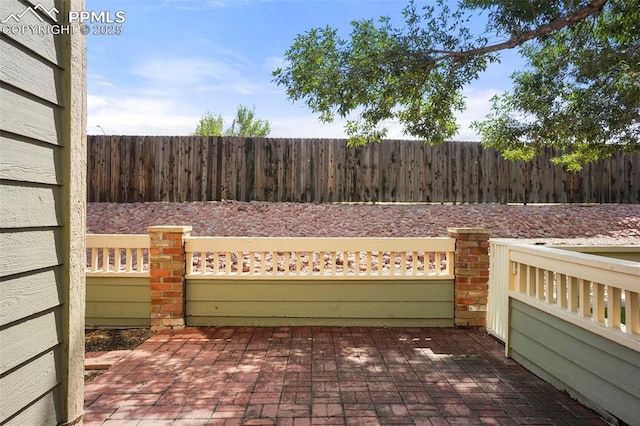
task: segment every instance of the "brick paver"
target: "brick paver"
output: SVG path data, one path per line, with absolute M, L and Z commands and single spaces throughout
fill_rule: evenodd
M 599 416 L 535 376 L 511 360 L 504 358 L 502 345 L 478 330 L 412 328 L 311 327 L 222 327 L 164 331 L 154 336 L 85 387 L 85 425 L 155 425 L 170 424 L 195 425 L 475 425 L 555 424 L 560 425 L 605 425 Z

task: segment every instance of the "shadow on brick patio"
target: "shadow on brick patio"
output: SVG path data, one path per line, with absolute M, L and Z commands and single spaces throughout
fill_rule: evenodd
M 92 382 L 88 383 L 85 390 L 85 425 L 110 424 L 154 425 L 169 424 L 303 425 L 308 424 L 372 425 L 385 424 L 421 425 L 472 424 L 508 425 L 516 424 L 600 425 L 606 423 L 594 412 L 582 406 L 567 394 L 557 390 L 511 360 L 504 358 L 502 345 L 481 331 L 474 329 L 418 328 L 312 327 L 222 327 L 218 328 L 189 328 L 177 331 L 164 331 L 155 335 Z

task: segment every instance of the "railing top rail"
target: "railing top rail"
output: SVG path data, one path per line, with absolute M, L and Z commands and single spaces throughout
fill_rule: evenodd
M 146 234 L 86 234 L 86 244 L 87 248 L 117 247 L 122 248 L 150 248 L 149 236 Z
M 605 253 L 613 253 L 617 252 L 622 253 L 636 253 L 640 252 L 640 245 L 573 245 L 561 244 L 552 246 L 552 248 L 556 248 L 584 253 L 600 252 Z
M 612 284 L 617 287 L 626 289 L 636 292 L 640 292 L 640 262 L 602 257 L 595 255 L 564 250 L 557 248 L 513 244 L 510 248 L 510 260 L 538 267 L 586 280 Z
M 443 237 L 425 238 L 344 238 L 317 238 L 295 237 L 291 238 L 269 237 L 252 238 L 248 237 L 190 237 L 185 239 L 186 251 L 192 252 L 205 251 L 327 251 L 424 251 L 451 252 L 455 250 L 455 239 Z
M 637 243 L 630 243 L 620 244 L 613 240 L 609 243 L 604 244 L 600 241 L 593 243 L 588 239 L 580 238 L 576 239 L 538 238 L 492 238 L 488 241 L 493 245 L 508 246 L 512 245 L 557 248 L 583 252 L 591 252 L 595 251 L 602 252 L 608 251 L 633 252 L 640 252 L 640 239 Z

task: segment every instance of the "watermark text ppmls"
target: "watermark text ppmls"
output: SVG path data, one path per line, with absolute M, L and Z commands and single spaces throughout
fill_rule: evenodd
M 7 8 L 0 17 L 0 32 L 7 35 L 22 35 L 26 34 L 37 35 L 53 34 L 53 35 L 74 33 L 102 35 L 118 35 L 123 33 L 123 25 L 126 21 L 126 12 L 122 10 L 114 11 L 103 10 L 99 11 L 88 10 L 76 11 L 68 11 L 65 19 L 61 16 L 61 12 L 55 7 L 48 8 L 40 3 L 35 5 L 22 7 Z

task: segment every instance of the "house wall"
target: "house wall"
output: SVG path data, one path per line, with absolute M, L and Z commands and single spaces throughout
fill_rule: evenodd
M 510 331 L 508 341 L 510 356 L 516 361 L 543 379 L 564 390 L 583 403 L 590 406 L 609 418 L 613 415 L 629 424 L 636 424 L 640 416 L 640 358 L 638 352 L 533 307 L 510 297 Z
M 84 335 L 84 254 L 86 149 L 85 124 L 86 98 L 84 37 L 80 35 L 24 34 L 1 34 L 0 42 L 0 233 L 0 424 L 51 424 L 80 422 L 82 414 Z M 61 1 L 39 1 L 47 10 L 55 6 L 59 10 L 58 23 L 65 25 L 69 10 L 84 10 L 84 1 L 71 0 Z M 3 0 L 0 4 L 0 17 L 23 13 L 28 4 L 14 0 Z M 28 12 L 21 19 L 21 25 L 55 25 L 55 21 L 45 18 L 44 24 Z
M 454 326 L 454 291 L 453 280 L 283 280 L 250 280 L 188 279 L 186 291 L 186 322 L 190 326 L 239 325 L 259 325 L 264 326 L 287 325 L 344 325 L 377 326 Z
M 150 277 L 117 277 L 112 276 L 104 277 L 86 276 L 86 326 L 91 327 L 106 326 L 125 327 L 150 327 L 151 308 L 150 287 Z

